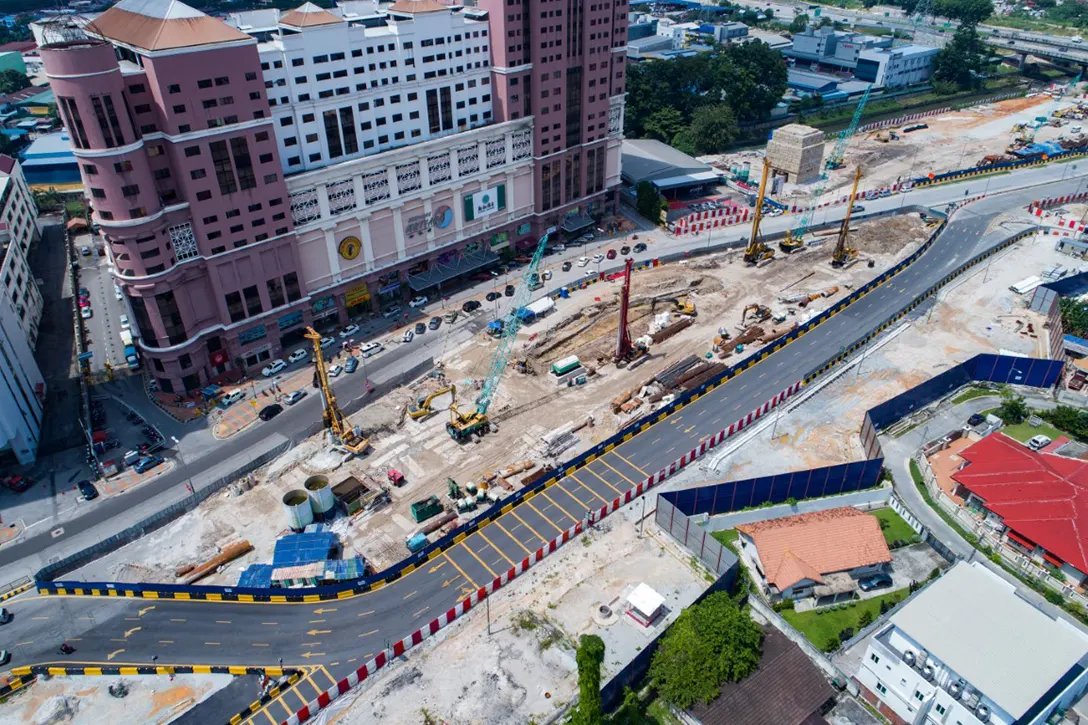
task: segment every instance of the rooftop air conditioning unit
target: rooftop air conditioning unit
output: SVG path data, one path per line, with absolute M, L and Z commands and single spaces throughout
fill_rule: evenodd
M 909 666 L 913 667 L 916 661 L 916 657 L 913 651 L 907 649 L 903 654 L 903 659 L 905 663 Z
M 951 696 L 955 699 L 959 699 L 963 692 L 966 686 L 966 682 L 962 679 L 958 679 L 956 682 L 952 683 L 949 689 Z
M 979 721 L 983 723 L 987 723 L 989 721 L 990 711 L 989 707 L 984 704 L 979 704 L 976 710 L 976 715 Z
M 922 673 L 926 680 L 930 680 L 934 677 L 934 668 L 931 664 L 926 664 L 923 668 Z

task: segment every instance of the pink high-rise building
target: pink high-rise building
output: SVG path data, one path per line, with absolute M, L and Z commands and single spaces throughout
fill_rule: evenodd
M 575 236 L 616 207 L 622 121 L 627 2 L 587 4 L 562 0 L 482 0 L 478 8 L 430 0 L 398 0 L 391 5 L 349 0 L 328 11 L 308 3 L 290 12 L 265 10 L 234 14 L 221 22 L 174 0 L 122 0 L 85 27 L 86 37 L 43 45 L 41 55 L 80 166 L 94 221 L 106 239 L 115 278 L 126 294 L 149 371 L 166 392 L 192 391 L 227 371 L 249 369 L 301 346 L 304 326 L 330 329 L 360 315 L 376 313 L 417 293 L 433 293 L 533 244 L 549 225 Z

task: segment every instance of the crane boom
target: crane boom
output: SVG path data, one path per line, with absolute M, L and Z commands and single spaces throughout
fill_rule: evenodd
M 324 423 L 332 432 L 337 444 L 356 454 L 363 453 L 369 446 L 369 439 L 363 437 L 353 428 L 339 407 L 330 385 L 321 344 L 322 335 L 311 327 L 306 327 L 304 337 L 312 342 L 314 353 L 315 374 L 322 397 Z
M 762 218 L 762 210 L 770 167 L 769 161 L 764 157 L 762 175 L 755 204 L 754 217 L 749 242 L 744 253 L 744 261 L 751 265 L 758 264 L 763 261 L 773 259 L 774 251 L 768 247 L 762 238 L 760 231 L 760 225 Z
M 847 241 L 852 213 L 857 194 L 858 186 L 862 171 L 860 165 L 856 169 L 855 176 L 847 208 L 838 236 L 835 248 L 832 255 L 831 264 L 836 267 L 844 267 L 857 258 L 857 249 L 847 246 Z

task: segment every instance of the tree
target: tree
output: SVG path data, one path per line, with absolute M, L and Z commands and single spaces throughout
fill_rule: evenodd
M 935 0 L 932 6 L 934 14 L 954 20 L 958 20 L 962 24 L 973 27 L 993 14 L 993 5 L 992 0 Z
M 803 33 L 807 28 L 809 21 L 809 16 L 806 14 L 800 14 L 793 19 L 789 26 L 789 31 L 794 34 Z
M 665 107 L 651 114 L 644 123 L 644 133 L 646 137 L 656 139 L 669 144 L 674 136 L 682 130 L 686 124 L 683 114 L 678 109 L 671 107 Z
M 14 69 L 0 71 L 0 94 L 7 95 L 28 87 L 32 84 L 29 79 L 25 74 Z
M 1063 326 L 1065 333 L 1080 337 L 1088 337 L 1088 306 L 1074 298 L 1060 298 L 1060 309 Z
M 763 42 L 753 42 L 725 47 L 711 62 L 714 81 L 713 96 L 720 103 L 728 103 L 733 109 L 736 119 L 740 122 L 757 121 L 765 119 L 780 100 L 787 87 L 787 69 L 783 56 Z
M 640 215 L 655 224 L 660 222 L 663 201 L 660 196 L 655 186 L 650 181 L 641 181 L 636 188 L 636 207 Z
M 605 646 L 602 639 L 595 635 L 581 635 L 576 655 L 578 670 L 579 694 L 578 709 L 574 718 L 575 725 L 599 725 L 603 722 L 600 687 L 601 683 L 601 666 L 605 652 Z
M 739 128 L 732 109 L 728 104 L 720 104 L 713 106 L 705 106 L 695 111 L 690 128 L 690 138 L 695 150 L 699 154 L 709 154 L 722 152 L 735 141 L 739 133 Z
M 615 713 L 613 713 L 609 721 L 611 725 L 641 725 L 644 721 L 642 703 L 637 694 L 629 687 L 624 688 L 624 698 L 622 703 Z
M 1030 415 L 1030 410 L 1026 404 L 1023 397 L 1006 390 L 1002 392 L 1002 403 L 996 411 L 996 415 L 1009 425 L 1013 425 L 1021 423 Z
M 935 83 L 946 83 L 962 90 L 978 88 L 982 85 L 985 60 L 988 56 L 988 51 L 980 39 L 973 25 L 961 25 L 954 34 L 950 43 L 938 52 L 934 61 L 933 79 Z
M 708 703 L 715 699 L 723 682 L 739 680 L 749 675 L 759 664 L 763 631 L 726 592 L 717 592 L 710 595 L 701 603 L 685 610 L 664 635 L 651 663 L 649 673 L 660 696 L 666 701 L 680 708 L 688 708 L 699 702 Z

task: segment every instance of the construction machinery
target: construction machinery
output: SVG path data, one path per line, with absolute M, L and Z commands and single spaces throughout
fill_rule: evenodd
M 438 397 L 447 393 L 451 393 L 455 401 L 456 394 L 456 387 L 453 383 L 441 388 L 440 388 L 426 396 L 420 397 L 415 401 L 408 404 L 407 412 L 410 418 L 414 420 L 425 418 L 431 415 L 435 412 L 431 404 Z
M 856 108 L 849 125 L 840 134 L 826 164 L 826 169 L 837 169 L 844 167 L 844 153 L 850 139 L 855 133 L 868 101 L 872 87 L 872 83 L 865 91 Z M 826 174 L 820 178 L 826 182 Z
M 450 419 L 445 429 L 455 440 L 464 441 L 474 435 L 482 435 L 492 428 L 487 412 L 507 367 L 522 320 L 517 313 L 528 304 L 531 293 L 529 282 L 538 272 L 550 235 L 557 230 L 553 227 L 548 229 L 540 239 L 536 249 L 515 291 L 501 328 L 497 334 L 498 344 L 487 374 L 481 385 L 480 392 L 472 409 L 463 413 L 454 402 L 450 406 Z
M 743 258 L 746 264 L 754 266 L 773 260 L 775 252 L 764 242 L 760 229 L 766 187 L 770 169 L 769 161 L 764 157 L 762 176 L 754 206 L 754 217 L 749 242 L 745 250 Z
M 617 366 L 622 366 L 647 352 L 646 347 L 634 344 L 631 338 L 628 322 L 631 284 L 634 260 L 628 257 L 625 261 L 624 281 L 621 291 L 619 306 L 619 319 L 617 344 L 614 361 Z M 679 302 L 675 301 L 678 307 Z
M 370 441 L 362 435 L 358 427 L 352 427 L 338 405 L 331 389 L 324 357 L 324 352 L 321 346 L 322 335 L 311 327 L 306 327 L 304 337 L 312 342 L 314 354 L 315 375 L 322 398 L 324 424 L 329 430 L 334 444 L 356 455 L 362 455 L 369 447 Z
M 855 176 L 845 215 L 840 229 L 835 247 L 832 254 L 831 263 L 833 267 L 842 268 L 850 265 L 857 259 L 858 253 L 856 248 L 847 245 L 849 226 L 861 174 L 861 167 L 857 166 Z
M 744 327 L 758 323 L 771 317 L 771 310 L 766 306 L 757 303 L 753 303 L 748 305 L 743 309 L 740 327 Z M 749 312 L 753 313 L 749 319 Z
M 654 298 L 651 302 L 651 314 L 655 311 L 657 304 L 661 302 L 673 303 L 675 313 L 684 315 L 695 316 L 697 312 L 694 302 L 688 297 L 660 297 Z

